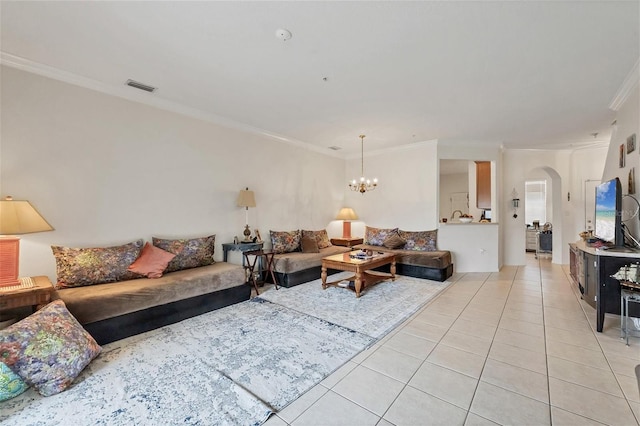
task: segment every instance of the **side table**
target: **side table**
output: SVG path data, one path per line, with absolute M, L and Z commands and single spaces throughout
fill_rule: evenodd
M 21 284 L 16 286 L 0 287 L 0 311 L 27 306 L 32 306 L 34 313 L 40 305 L 48 304 L 55 289 L 47 276 L 31 277 L 20 278 Z
M 254 243 L 240 243 L 236 244 L 232 243 L 222 243 L 223 253 L 223 261 L 227 262 L 228 256 L 228 251 L 238 251 L 242 252 L 260 250 L 263 248 L 264 242 L 258 242 Z M 245 259 L 243 256 L 243 266 L 245 266 Z
M 275 252 L 266 252 L 262 250 L 255 250 L 253 251 L 243 251 L 243 264 L 246 263 L 248 272 L 248 281 L 252 282 L 257 295 L 259 295 L 258 285 L 258 281 L 256 277 L 255 269 L 259 259 L 260 259 L 259 266 L 259 274 L 262 279 L 262 273 L 270 274 L 277 291 L 279 289 L 273 268 L 274 256 Z
M 363 244 L 363 238 L 333 238 L 330 240 L 333 245 L 351 247 L 359 244 Z

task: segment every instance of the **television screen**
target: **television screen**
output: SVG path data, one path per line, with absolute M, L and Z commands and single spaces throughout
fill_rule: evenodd
M 621 212 L 621 187 L 619 179 L 616 178 L 601 184 L 596 187 L 595 227 L 594 232 L 595 236 L 601 240 L 612 243 L 617 246 L 623 246 L 620 210 Z

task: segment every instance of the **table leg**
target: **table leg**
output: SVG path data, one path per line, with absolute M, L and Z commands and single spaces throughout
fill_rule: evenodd
M 325 289 L 327 288 L 326 282 L 327 278 L 327 269 L 325 265 L 323 263 L 321 269 L 321 274 L 322 288 Z
M 355 281 L 355 287 L 356 297 L 359 298 L 362 287 L 362 274 L 360 270 L 356 270 Z
M 392 281 L 395 281 L 396 267 L 396 263 L 395 259 L 391 262 L 390 270 Z

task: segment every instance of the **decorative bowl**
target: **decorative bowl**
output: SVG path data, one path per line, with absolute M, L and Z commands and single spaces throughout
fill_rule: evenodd
M 474 218 L 463 217 L 459 218 L 460 222 L 463 223 L 470 223 L 474 220 L 472 219 Z

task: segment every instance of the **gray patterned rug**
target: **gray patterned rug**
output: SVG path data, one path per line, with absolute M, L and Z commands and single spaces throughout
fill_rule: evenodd
M 320 279 L 289 288 L 272 289 L 260 295 L 262 298 L 312 316 L 350 329 L 377 339 L 381 338 L 423 306 L 452 283 L 448 281 L 440 282 L 402 276 L 397 276 L 395 281 L 388 280 L 377 284 L 365 290 L 358 299 L 355 293 L 345 288 L 329 287 L 323 291 Z M 341 272 L 329 277 L 327 281 L 333 281 L 354 276 L 349 272 Z
M 401 277 L 394 283 L 381 283 L 371 288 L 358 299 L 349 290 L 338 288 L 322 290 L 319 281 L 287 289 L 269 291 L 260 297 L 105 346 L 102 354 L 88 366 L 67 391 L 45 399 L 31 389 L 18 397 L 0 404 L 0 422 L 15 425 L 50 425 L 87 424 L 121 425 L 172 424 L 253 425 L 263 423 L 273 411 L 279 411 L 382 336 L 391 328 L 409 316 L 444 288 L 446 284 Z

